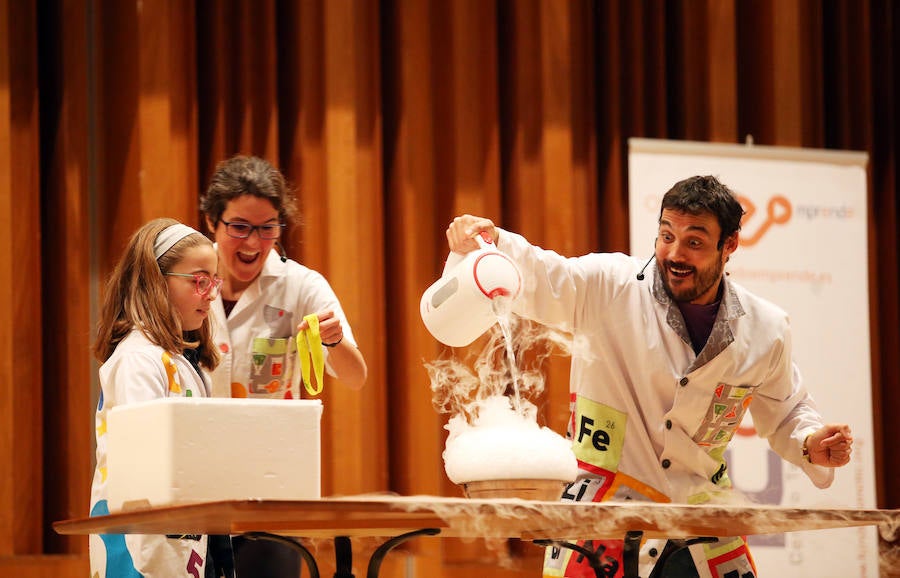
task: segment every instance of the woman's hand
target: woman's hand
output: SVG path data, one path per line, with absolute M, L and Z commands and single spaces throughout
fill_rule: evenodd
M 339 317 L 338 319 L 330 309 L 316 314 L 319 322 L 319 331 L 322 343 L 327 346 L 332 347 L 341 342 L 343 338 L 343 329 Z M 309 325 L 305 319 L 297 326 L 297 331 L 300 332 L 308 329 Z
M 344 340 L 343 329 L 340 319 L 330 309 L 316 314 L 319 321 L 319 329 L 321 341 L 329 350 L 327 364 L 334 372 L 338 380 L 352 389 L 358 389 L 363 386 L 367 378 L 367 367 L 364 357 L 357 347 Z M 304 320 L 297 327 L 298 332 L 308 329 L 308 323 Z

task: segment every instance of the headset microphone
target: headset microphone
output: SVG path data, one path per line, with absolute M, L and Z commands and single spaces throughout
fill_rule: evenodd
M 276 241 L 275 244 L 278 250 L 280 258 L 283 263 L 287 261 L 288 259 L 286 252 L 280 241 Z
M 640 271 L 636 276 L 637 281 L 642 281 L 645 277 L 644 272 L 645 270 L 655 258 L 655 254 L 647 261 Z

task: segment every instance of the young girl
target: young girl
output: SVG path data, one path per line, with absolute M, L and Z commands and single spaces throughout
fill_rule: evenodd
M 217 275 L 217 255 L 212 243 L 201 233 L 172 219 L 156 219 L 142 226 L 131 238 L 107 285 L 93 352 L 101 363 L 99 378 L 101 389 L 96 414 L 96 466 L 92 485 L 91 516 L 107 514 L 106 423 L 108 412 L 119 405 L 172 396 L 209 397 L 209 382 L 203 370 L 213 370 L 220 359 L 212 341 L 208 317 L 210 304 L 216 297 L 222 281 Z M 95 577 L 204 576 L 207 570 L 207 536 L 115 535 L 90 536 L 91 575 Z

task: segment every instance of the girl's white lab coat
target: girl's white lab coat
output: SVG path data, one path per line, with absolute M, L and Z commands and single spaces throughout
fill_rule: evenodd
M 108 360 L 100 366 L 99 377 L 101 390 L 96 413 L 96 464 L 91 493 L 91 516 L 107 514 L 107 414 L 115 406 L 173 396 L 209 397 L 209 386 L 184 356 L 170 354 L 151 342 L 138 330 L 134 328 L 118 345 Z M 91 535 L 89 540 L 91 576 L 141 577 L 189 577 L 203 576 L 206 563 L 207 535 L 201 535 L 173 538 L 157 535 Z

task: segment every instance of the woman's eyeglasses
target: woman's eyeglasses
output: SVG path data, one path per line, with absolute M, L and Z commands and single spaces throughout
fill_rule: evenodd
M 181 273 L 167 272 L 163 275 L 193 278 L 195 285 L 195 291 L 198 296 L 205 296 L 214 290 L 218 292 L 224 280 L 217 276 L 212 276 L 205 272 L 189 273 Z
M 232 237 L 242 239 L 250 237 L 254 230 L 258 232 L 260 239 L 278 239 L 285 225 L 281 223 L 270 223 L 259 225 L 254 225 L 244 222 L 230 222 L 222 220 L 221 222 L 225 225 L 227 234 Z

